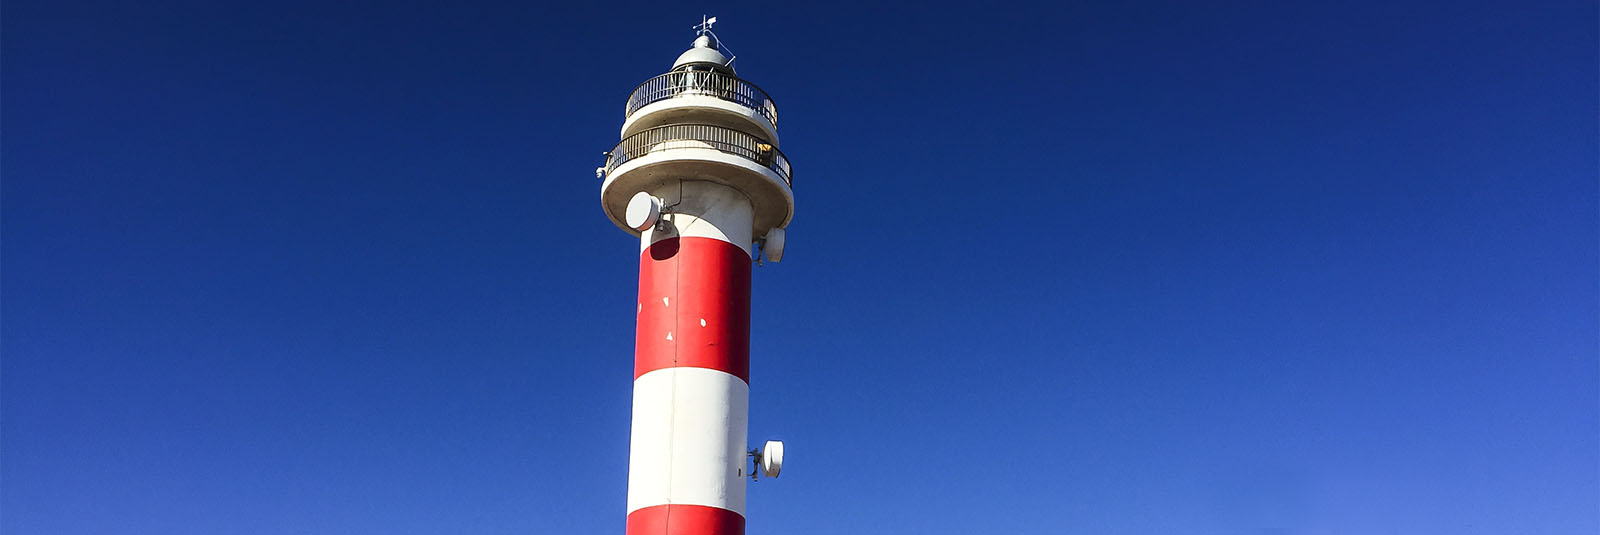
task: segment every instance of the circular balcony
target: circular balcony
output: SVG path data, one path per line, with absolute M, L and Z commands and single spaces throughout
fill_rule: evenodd
M 777 110 L 774 102 L 765 92 L 753 84 L 731 75 L 714 71 L 679 70 L 657 76 L 639 85 L 627 100 L 622 136 L 627 137 L 647 129 L 668 124 L 684 122 L 711 123 L 757 135 L 773 141 L 777 140 Z
M 792 168 L 786 156 L 771 142 L 742 131 L 711 124 L 675 124 L 646 129 L 624 139 L 610 151 L 602 193 L 602 201 L 609 216 L 620 228 L 628 229 L 623 217 L 627 202 L 637 192 L 654 190 L 681 180 L 707 180 L 722 183 L 738 189 L 750 198 L 755 217 L 754 226 L 755 236 L 763 235 L 769 228 L 785 226 L 793 215 Z

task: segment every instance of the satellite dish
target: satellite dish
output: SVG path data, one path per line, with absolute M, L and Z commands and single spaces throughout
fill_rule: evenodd
M 785 239 L 785 230 L 782 228 L 774 227 L 764 236 L 762 251 L 765 259 L 774 262 L 781 262 L 784 253 Z
M 630 199 L 625 212 L 625 222 L 631 228 L 641 232 L 654 226 L 660 218 L 661 206 L 659 200 L 644 192 L 638 192 Z
M 760 458 L 760 468 L 762 473 L 768 477 L 778 477 L 782 467 L 784 454 L 784 444 L 780 441 L 767 441 L 763 447 Z

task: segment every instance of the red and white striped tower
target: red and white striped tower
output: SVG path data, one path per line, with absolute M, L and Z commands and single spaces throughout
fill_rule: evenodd
M 640 266 L 626 529 L 629 535 L 743 534 L 745 523 L 745 480 L 754 476 L 750 456 L 765 474 L 773 477 L 781 466 L 782 444 L 771 442 L 762 450 L 747 451 L 751 261 L 763 255 L 768 262 L 781 259 L 784 229 L 793 215 L 790 165 L 778 146 L 776 107 L 764 91 L 738 77 L 711 28 L 706 20 L 691 48 L 677 59 L 671 71 L 642 83 L 628 99 L 620 143 L 608 154 L 601 194 L 605 212 L 615 224 L 640 238 Z

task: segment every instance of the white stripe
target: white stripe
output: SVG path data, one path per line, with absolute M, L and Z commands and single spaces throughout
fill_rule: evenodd
M 646 507 L 668 504 L 689 504 L 717 507 L 743 514 L 745 510 L 745 479 L 748 475 L 746 452 L 748 401 L 748 385 L 736 376 L 720 371 L 701 368 L 675 367 L 651 371 L 635 380 L 629 466 L 628 513 Z
M 670 213 L 663 216 L 665 230 L 648 229 L 641 236 L 641 252 L 657 241 L 673 237 L 704 237 L 718 239 L 740 247 L 748 255 L 752 254 L 753 212 L 749 198 L 736 189 L 714 182 L 694 180 L 659 187 L 649 193 L 664 200 L 664 206 L 671 206 Z

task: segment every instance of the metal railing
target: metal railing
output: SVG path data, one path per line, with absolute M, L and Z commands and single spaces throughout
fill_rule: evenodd
M 738 156 L 760 164 L 777 173 L 785 183 L 792 187 L 792 169 L 786 156 L 769 142 L 749 134 L 720 126 L 701 124 L 675 124 L 648 129 L 623 139 L 610 152 L 605 171 L 607 175 L 628 161 L 648 154 L 667 150 L 696 148 L 711 149 Z
M 638 86 L 629 97 L 626 107 L 625 116 L 630 116 L 639 109 L 652 103 L 679 96 L 697 95 L 708 96 L 735 103 L 753 110 L 763 116 L 776 128 L 778 117 L 774 102 L 764 91 L 752 84 L 736 77 L 714 71 L 674 71 L 651 78 Z

